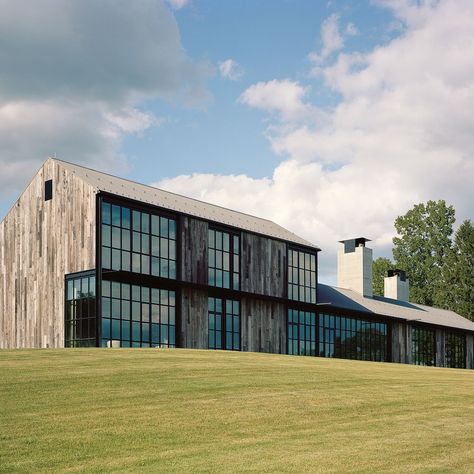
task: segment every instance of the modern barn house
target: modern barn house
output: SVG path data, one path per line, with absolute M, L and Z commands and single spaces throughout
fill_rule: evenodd
M 372 253 L 365 238 L 345 240 L 338 256 L 338 288 L 318 283 L 318 247 L 270 221 L 202 202 L 54 159 L 49 158 L 0 225 L 0 348 L 49 347 L 177 347 L 250 351 L 396 362 L 449 367 L 474 368 L 473 342 L 474 323 L 452 312 L 410 303 L 408 299 L 408 284 L 403 271 L 393 271 L 385 280 L 385 297 L 373 297 L 372 292 Z

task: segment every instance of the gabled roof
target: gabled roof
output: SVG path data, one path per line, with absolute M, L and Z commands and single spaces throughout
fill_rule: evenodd
M 388 298 L 376 296 L 372 298 L 363 296 L 352 290 L 334 287 L 322 284 L 318 284 L 318 304 L 322 305 L 327 304 L 331 307 L 366 313 L 369 315 L 378 315 L 400 319 L 408 321 L 424 323 L 464 330 L 474 331 L 474 323 L 452 311 L 432 307 L 423 305 L 400 301 Z
M 189 215 L 271 237 L 319 250 L 317 246 L 291 232 L 272 221 L 232 210 L 156 188 L 151 186 L 145 185 L 53 158 L 50 158 L 99 191 L 105 192 L 147 203 L 166 209 Z

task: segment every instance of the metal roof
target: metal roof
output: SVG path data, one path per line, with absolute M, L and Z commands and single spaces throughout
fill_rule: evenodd
M 99 191 L 106 192 L 154 205 L 166 209 L 186 214 L 207 220 L 275 238 L 319 250 L 317 246 L 291 232 L 272 221 L 228 209 L 223 207 L 173 193 L 94 170 L 54 158 L 50 158 Z
M 318 284 L 318 304 L 321 305 L 327 304 L 333 307 L 376 315 L 401 319 L 408 321 L 424 323 L 464 330 L 474 331 L 474 323 L 452 311 L 432 307 L 413 303 L 405 302 L 383 297 L 376 296 L 372 298 L 363 296 L 352 290 L 334 287 L 322 284 Z

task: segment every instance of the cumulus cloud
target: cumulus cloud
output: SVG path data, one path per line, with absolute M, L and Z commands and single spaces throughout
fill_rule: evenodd
M 124 134 L 142 132 L 150 127 L 159 125 L 162 120 L 141 109 L 141 104 L 148 99 L 162 99 L 188 105 L 204 105 L 209 98 L 205 84 L 210 72 L 209 65 L 191 60 L 185 53 L 174 17 L 162 0 L 142 0 L 136 3 L 125 0 L 40 0 L 33 2 L 26 0 L 0 0 L 0 55 L 2 67 L 0 78 L 0 197 L 5 197 L 7 192 L 19 191 L 48 154 L 55 153 L 63 159 L 82 162 L 94 167 L 116 171 L 126 164 L 119 150 Z M 186 2 L 174 0 L 176 7 Z
M 267 82 L 260 82 L 251 86 L 242 93 L 238 100 L 241 103 L 268 113 L 276 113 L 281 121 L 289 122 L 304 119 L 312 115 L 316 111 L 307 103 L 305 98 L 309 91 L 309 87 L 302 86 L 299 82 L 287 79 L 282 80 L 274 80 Z
M 219 63 L 219 70 L 221 77 L 234 81 L 237 81 L 241 79 L 244 73 L 243 69 L 235 60 L 231 59 L 226 60 Z
M 157 183 L 163 187 L 272 219 L 322 247 L 321 274 L 323 280 L 334 281 L 336 241 L 342 238 L 365 236 L 372 239 L 376 255 L 387 254 L 394 231 L 393 220 L 416 203 L 430 199 L 445 199 L 454 205 L 459 219 L 473 218 L 474 185 L 474 3 L 470 0 L 446 0 L 442 2 L 389 2 L 395 19 L 403 23 L 404 28 L 396 38 L 365 53 L 339 53 L 333 62 L 322 66 L 321 74 L 326 86 L 342 98 L 334 108 L 324 111 L 325 120 L 315 123 L 314 112 L 317 106 L 308 102 L 307 86 L 292 80 L 259 82 L 243 92 L 239 101 L 267 113 L 270 121 L 265 132 L 272 148 L 284 157 L 270 178 L 254 179 L 244 176 L 217 176 L 201 175 L 185 176 Z

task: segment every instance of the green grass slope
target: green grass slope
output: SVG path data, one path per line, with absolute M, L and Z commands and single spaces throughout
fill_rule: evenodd
M 0 352 L 0 471 L 5 472 L 383 472 L 474 472 L 474 372 L 470 371 L 279 355 L 182 350 L 24 350 Z

